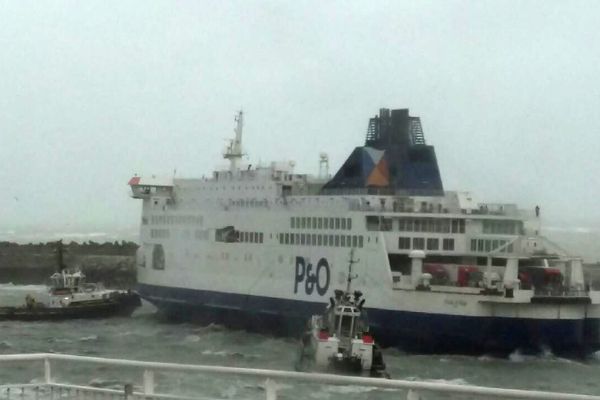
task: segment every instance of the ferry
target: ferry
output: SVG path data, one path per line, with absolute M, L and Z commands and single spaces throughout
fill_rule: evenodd
M 233 327 L 296 335 L 310 316 L 319 313 L 336 290 L 344 290 L 347 258 L 351 250 L 360 261 L 355 265 L 356 284 L 368 299 L 369 328 L 382 346 L 396 346 L 410 351 L 473 353 L 549 348 L 556 352 L 595 350 L 600 347 L 600 293 L 585 282 L 581 258 L 572 256 L 541 234 L 540 207 L 525 211 L 516 205 L 480 202 L 471 192 L 445 191 L 433 146 L 426 143 L 420 117 L 411 116 L 408 109 L 383 109 L 368 122 L 365 144 L 355 148 L 337 172 L 330 177 L 328 155 L 320 153 L 318 177 L 296 172 L 294 162 L 286 161 L 255 165 L 244 163 L 242 141 L 244 114 L 236 115 L 235 135 L 223 153 L 229 167 L 215 170 L 211 175 L 195 179 L 136 175 L 130 179 L 131 196 L 142 201 L 139 250 L 136 257 L 139 293 L 169 318 L 223 323 Z

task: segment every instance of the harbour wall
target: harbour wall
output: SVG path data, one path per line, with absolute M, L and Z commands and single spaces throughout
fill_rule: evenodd
M 106 287 L 121 288 L 132 288 L 136 282 L 135 255 L 138 245 L 133 242 L 118 242 L 96 243 L 91 241 L 83 243 L 72 242 L 63 244 L 63 262 L 69 269 L 80 268 L 86 276 L 88 282 L 102 282 Z M 58 261 L 57 242 L 21 244 L 9 242 L 0 242 L 0 283 L 27 284 L 42 284 L 46 283 L 50 275 L 57 271 Z

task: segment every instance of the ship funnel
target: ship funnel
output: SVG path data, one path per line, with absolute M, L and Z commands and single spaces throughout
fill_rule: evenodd
M 354 193 L 377 194 L 390 194 L 440 196 L 444 194 L 442 182 L 433 146 L 427 145 L 420 118 L 409 114 L 409 109 L 381 109 L 379 116 L 375 116 L 369 120 L 364 147 L 356 147 L 336 174 L 322 189 L 322 194 L 344 194 L 350 190 Z

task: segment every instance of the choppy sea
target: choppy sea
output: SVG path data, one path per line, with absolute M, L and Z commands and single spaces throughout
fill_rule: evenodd
M 145 303 L 131 318 L 114 318 L 99 320 L 74 320 L 63 322 L 0 322 L 0 354 L 47 352 L 153 361 L 294 370 L 298 347 L 297 340 L 231 330 L 217 325 L 202 326 L 168 323 L 157 317 L 155 310 L 150 304 Z M 548 351 L 537 355 L 522 355 L 518 350 L 505 359 L 488 356 L 427 355 L 407 354 L 394 349 L 384 349 L 384 359 L 392 378 L 527 389 L 534 389 L 600 395 L 600 354 L 591 354 L 585 359 L 569 359 L 557 357 Z M 223 399 L 242 398 L 246 399 L 265 398 L 262 383 L 251 379 L 170 373 L 157 376 L 158 391 Z M 393 390 L 383 390 L 367 387 L 333 386 L 314 386 L 297 383 L 279 383 L 279 399 L 401 399 L 403 394 Z M 92 384 L 97 386 L 122 389 L 125 383 L 140 384 L 141 378 L 136 372 L 125 369 L 58 363 L 53 370 L 54 376 L 65 382 Z M 14 363 L 6 364 L 0 363 L 0 384 L 13 383 L 34 383 L 42 380 L 40 365 Z M 44 291 L 44 287 L 35 285 L 23 286 L 0 284 L 0 304 L 11 305 L 22 303 L 27 293 Z M 428 395 L 427 399 L 442 398 Z

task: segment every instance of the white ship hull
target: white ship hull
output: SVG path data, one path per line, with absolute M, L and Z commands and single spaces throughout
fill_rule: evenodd
M 503 351 L 547 346 L 557 351 L 595 349 L 600 342 L 600 293 L 585 289 L 580 260 L 554 256 L 555 267 L 525 271 L 537 260 L 535 254 L 553 252 L 553 246 L 539 236 L 539 207 L 533 217 L 509 204 L 477 204 L 468 193 L 443 192 L 432 147 L 425 145 L 421 130 L 415 128 L 409 149 L 421 158 L 433 160 L 430 166 L 416 165 L 413 171 L 395 179 L 387 168 L 403 156 L 397 146 L 383 151 L 373 147 L 357 148 L 338 174 L 329 182 L 294 173 L 290 164 L 277 164 L 256 168 L 241 166 L 241 116 L 235 139 L 225 156 L 232 162 L 230 170 L 216 171 L 210 179 L 179 179 L 133 178 L 130 182 L 134 198 L 144 199 L 138 258 L 139 293 L 173 318 L 223 322 L 234 326 L 288 334 L 300 334 L 308 317 L 322 311 L 335 289 L 343 289 L 350 250 L 355 249 L 357 279 L 352 284 L 368 298 L 366 306 L 377 341 L 385 346 L 400 346 L 410 350 L 464 352 Z M 368 185 L 389 183 L 388 189 L 347 188 L 364 175 Z M 431 193 L 416 195 L 397 189 L 399 185 L 421 185 Z M 377 146 L 377 131 L 367 136 L 367 145 Z M 356 168 L 356 162 L 369 170 L 347 178 Z M 401 109 L 397 116 L 414 121 Z M 414 168 L 404 158 L 403 169 Z M 436 271 L 443 277 L 436 283 Z

